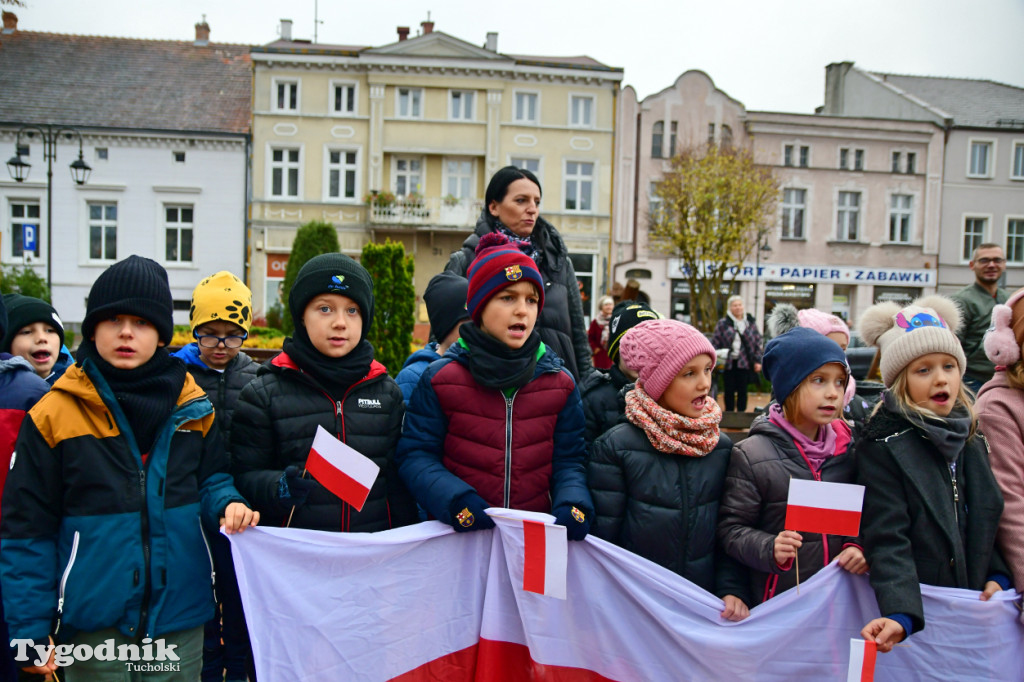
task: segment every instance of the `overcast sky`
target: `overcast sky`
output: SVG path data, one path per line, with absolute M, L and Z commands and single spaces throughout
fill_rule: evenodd
M 640 99 L 670 86 L 681 73 L 694 68 L 705 71 L 719 87 L 750 109 L 810 113 L 822 103 L 825 65 L 847 60 L 869 70 L 893 73 L 989 79 L 1024 87 L 1024 59 L 1020 56 L 1024 26 L 1024 0 L 699 0 L 523 0 L 482 2 L 478 0 L 319 0 L 319 43 L 380 46 L 397 40 L 396 25 L 411 26 L 414 36 L 429 10 L 436 29 L 481 46 L 488 31 L 499 32 L 498 50 L 504 53 L 561 56 L 588 55 L 606 64 L 625 68 L 623 85 L 633 85 Z M 275 41 L 281 17 L 294 20 L 293 38 L 314 38 L 314 0 L 23 0 L 28 7 L 15 7 L 20 29 L 89 35 L 184 40 L 194 39 L 194 26 L 205 13 L 213 41 L 260 45 Z

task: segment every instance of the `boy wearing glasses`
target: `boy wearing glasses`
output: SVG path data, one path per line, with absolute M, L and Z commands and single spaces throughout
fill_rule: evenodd
M 190 325 L 195 341 L 175 353 L 213 404 L 225 447 L 229 444 L 232 416 L 241 391 L 256 375 L 259 365 L 240 350 L 252 323 L 251 292 L 238 277 L 227 271 L 221 271 L 202 280 L 194 289 L 190 309 Z M 251 651 L 228 541 L 219 534 L 209 537 L 217 574 L 218 611 L 205 626 L 202 680 L 244 680 L 251 665 Z
M 969 266 L 975 277 L 975 282 L 955 293 L 952 297 L 961 309 L 962 321 L 956 331 L 967 359 L 967 366 L 964 382 L 975 394 L 984 383 L 992 378 L 995 366 L 986 356 L 983 345 L 984 336 L 990 325 L 992 312 L 995 305 L 1005 303 L 1009 293 L 998 285 L 1006 268 L 1006 260 L 1002 247 L 994 243 L 983 243 L 974 250 Z

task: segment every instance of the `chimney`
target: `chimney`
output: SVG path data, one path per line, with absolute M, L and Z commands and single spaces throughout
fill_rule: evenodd
M 486 35 L 485 49 L 493 52 L 497 52 L 498 32 L 488 32 Z
M 201 22 L 195 24 L 195 46 L 205 46 L 209 45 L 210 28 L 208 23 L 206 21 L 206 15 L 204 14 Z
M 12 12 L 6 11 L 2 11 L 2 22 L 3 26 L 2 31 L 3 34 L 12 34 L 17 30 L 18 16 Z
M 432 21 L 429 20 L 421 22 L 422 32 L 423 36 L 424 35 L 432 33 L 434 26 L 434 22 Z
M 398 26 L 397 30 L 399 41 L 403 41 L 407 40 L 411 29 L 407 26 Z
M 292 40 L 292 19 L 281 19 L 279 32 L 281 40 L 288 41 Z

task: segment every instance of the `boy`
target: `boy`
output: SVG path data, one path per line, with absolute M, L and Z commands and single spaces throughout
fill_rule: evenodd
M 35 372 L 51 386 L 63 374 L 73 361 L 70 352 L 65 346 L 65 335 L 62 323 L 55 309 L 48 303 L 40 299 L 13 293 L 3 297 L 8 313 L 8 326 L 0 346 L 0 351 L 25 358 Z
M 399 478 L 393 457 L 405 410 L 400 390 L 383 365 L 373 359 L 373 347 L 365 338 L 372 325 L 374 309 L 373 284 L 368 272 L 352 259 L 338 252 L 315 256 L 302 267 L 287 297 L 295 325 L 294 336 L 285 340 L 282 353 L 260 368 L 257 378 L 243 389 L 234 416 L 231 443 L 233 468 L 238 486 L 268 523 L 308 529 L 351 532 L 376 532 L 417 522 L 415 503 Z M 356 510 L 311 478 L 303 470 L 319 425 L 381 467 L 361 512 Z
M 181 359 L 196 382 L 207 394 L 214 407 L 218 426 L 225 446 L 229 443 L 232 416 L 242 388 L 255 378 L 259 365 L 240 350 L 252 323 L 251 291 L 238 277 L 227 271 L 221 271 L 202 280 L 193 291 L 190 309 L 190 325 L 195 342 L 180 349 L 174 356 Z M 245 680 L 250 664 L 251 652 L 228 539 L 218 533 L 209 538 L 218 578 L 217 595 L 220 601 L 214 617 L 205 625 L 202 682 L 234 682 Z
M 46 644 L 48 634 L 70 644 L 96 646 L 111 638 L 116 645 L 146 643 L 150 638 L 176 647 L 178 671 L 143 671 L 145 680 L 197 679 L 201 663 L 203 625 L 213 613 L 212 567 L 203 535 L 203 523 L 215 528 L 218 519 L 227 532 L 241 531 L 259 520 L 233 488 L 210 401 L 165 347 L 172 337 L 172 300 L 165 269 L 151 260 L 133 255 L 103 271 L 90 290 L 77 361 L 29 413 L 21 428 L 4 495 L 0 579 L 3 583 L 11 637 Z M 69 665 L 64 680 L 124 679 L 126 662 L 94 658 Z M 24 666 L 30 672 L 46 674 L 55 669 L 52 657 L 45 666 Z
M 398 455 L 401 474 L 420 504 L 435 517 L 461 532 L 494 527 L 484 510 L 494 506 L 553 513 L 557 523 L 566 526 L 569 540 L 581 540 L 587 535 L 593 508 L 584 470 L 583 416 L 578 389 L 559 358 L 542 343 L 534 327 L 544 303 L 544 282 L 534 262 L 499 234 L 489 234 L 480 239 L 476 258 L 470 266 L 467 306 L 473 320 L 462 325 L 459 341 L 424 372 L 410 402 Z

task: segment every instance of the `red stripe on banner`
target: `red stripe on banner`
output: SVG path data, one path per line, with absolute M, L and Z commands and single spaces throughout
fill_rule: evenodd
M 369 489 L 330 463 L 315 450 L 311 450 L 306 465 L 307 471 L 319 482 L 334 494 L 350 505 L 361 511 L 369 494 Z
M 786 530 L 840 535 L 857 536 L 859 532 L 861 513 L 859 512 L 788 505 L 785 524 Z
M 873 682 L 876 662 L 877 648 L 876 642 L 872 641 L 865 641 L 864 648 L 863 659 L 860 682 Z
M 612 682 L 611 679 L 581 668 L 545 665 L 535 662 L 531 657 L 527 646 L 515 643 L 482 639 L 478 644 L 436 659 L 392 679 L 396 682 L 472 682 L 483 680 L 500 680 L 504 682 Z
M 545 525 L 540 522 L 524 520 L 524 581 L 523 590 L 543 594 L 545 590 L 546 548 Z

